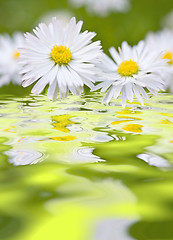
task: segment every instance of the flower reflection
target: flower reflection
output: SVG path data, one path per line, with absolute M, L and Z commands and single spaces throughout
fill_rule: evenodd
M 137 124 L 129 124 L 122 128 L 123 130 L 135 133 L 142 133 L 142 129 L 140 129 L 144 126 L 143 125 Z
M 98 240 L 116 240 L 114 239 L 121 240 L 133 240 L 135 239 L 130 236 L 129 237 L 128 231 L 129 227 L 135 223 L 136 223 L 137 220 L 126 219 L 118 218 L 114 218 L 110 219 L 104 220 L 99 223 L 96 231 L 96 235 L 95 239 Z
M 51 137 L 50 139 L 54 140 L 55 141 L 72 141 L 77 139 L 77 137 L 69 135 L 70 136 L 58 137 Z
M 66 114 L 64 115 L 60 115 L 52 116 L 52 118 L 54 129 L 65 133 L 71 132 L 70 131 L 67 127 L 69 126 L 67 125 L 75 124 L 77 124 L 69 119 L 73 116 Z
M 97 156 L 93 154 L 94 148 L 89 148 L 89 147 L 87 148 L 83 147 L 81 148 L 80 148 L 76 151 L 74 153 L 74 158 L 76 162 L 84 163 L 89 162 L 87 163 L 98 162 L 102 162 L 106 161 Z
M 43 153 L 32 150 L 26 149 L 28 150 L 22 149 L 24 150 L 20 149 L 21 150 L 11 150 L 5 153 L 9 156 L 9 163 L 10 163 L 16 166 L 23 165 L 28 165 L 35 164 L 43 160 Z
M 170 167 L 170 163 L 165 159 L 157 155 L 149 153 L 145 153 L 137 155 L 137 157 L 143 160 L 147 163 L 152 166 L 161 167 Z

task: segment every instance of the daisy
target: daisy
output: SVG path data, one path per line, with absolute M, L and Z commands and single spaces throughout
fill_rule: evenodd
M 14 84 L 18 84 L 20 85 L 22 81 L 19 72 L 18 60 L 20 53 L 18 48 L 21 46 L 22 46 L 24 39 L 23 34 L 19 33 L 15 33 L 11 38 L 8 34 L 0 35 L 0 87 L 4 85 L 8 85 L 10 82 L 11 80 Z
M 87 10 L 89 13 L 93 13 L 102 17 L 106 17 L 111 12 L 124 12 L 129 10 L 130 6 L 130 1 L 128 0 L 68 0 L 71 2 L 72 6 L 74 6 L 77 8 L 79 8 L 83 6 L 86 6 Z
M 142 96 L 143 97 L 148 100 L 148 96 L 146 92 L 145 88 L 153 94 L 156 94 L 160 89 L 163 90 L 164 82 L 160 76 L 160 71 L 166 70 L 166 64 L 167 60 L 161 59 L 159 55 L 148 51 L 148 49 L 142 40 L 135 47 L 130 47 L 127 42 L 123 42 L 121 47 L 118 53 L 114 47 L 111 47 L 109 51 L 113 59 L 113 60 L 106 55 L 104 55 L 102 62 L 98 65 L 103 71 L 102 76 L 100 76 L 100 83 L 95 87 L 95 91 L 96 90 L 101 88 L 101 92 L 105 92 L 108 88 L 108 90 L 102 101 L 104 103 L 108 103 L 113 97 L 117 98 L 121 92 L 121 98 L 122 106 L 125 107 L 127 98 L 131 103 L 133 100 L 133 95 L 136 95 L 137 98 L 142 105 L 144 104 Z
M 162 51 L 163 53 L 160 57 L 168 60 L 167 65 L 168 69 L 169 67 L 169 72 L 165 74 L 165 72 L 161 73 L 161 74 L 164 78 L 166 82 L 166 86 L 173 94 L 173 30 L 172 30 L 165 29 L 161 31 L 156 33 L 151 33 L 147 35 L 146 40 L 147 43 L 149 48 L 153 51 L 158 52 Z
M 37 81 L 31 92 L 35 94 L 40 94 L 47 85 L 49 85 L 47 95 L 49 99 L 53 99 L 55 101 L 59 92 L 60 97 L 64 98 L 68 96 L 69 91 L 76 96 L 82 93 L 84 84 L 85 84 L 90 88 L 94 87 L 93 83 L 96 77 L 96 70 L 95 63 L 97 63 L 102 53 L 100 43 L 100 41 L 92 42 L 92 38 L 97 34 L 87 31 L 80 33 L 83 22 L 79 21 L 77 24 L 75 18 L 72 18 L 66 26 L 55 18 L 54 17 L 49 25 L 42 23 L 33 30 L 35 36 L 29 33 L 25 33 L 26 41 L 25 46 L 21 49 L 20 62 L 22 64 L 23 68 L 21 72 L 23 74 L 23 87 L 26 87 Z
M 164 28 L 168 28 L 173 30 L 173 10 L 172 10 L 165 16 L 164 16 L 161 22 L 162 27 Z
M 40 16 L 36 23 L 36 25 L 40 23 L 41 22 L 45 22 L 43 23 L 49 24 L 52 20 L 53 17 L 55 17 L 59 20 L 61 20 L 64 24 L 64 26 L 67 25 L 70 20 L 74 15 L 73 13 L 65 9 L 60 9 L 62 10 L 53 10 L 49 11 L 44 14 Z

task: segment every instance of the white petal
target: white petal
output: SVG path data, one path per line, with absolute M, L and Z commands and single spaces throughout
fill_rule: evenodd
M 113 58 L 118 65 L 122 62 L 122 60 L 119 54 L 114 47 L 111 47 L 109 50 L 110 53 Z
M 131 83 L 127 83 L 125 86 L 126 95 L 128 100 L 131 102 L 133 102 L 133 95 L 132 84 Z
M 47 94 L 48 99 L 54 98 L 53 97 L 53 95 L 57 84 L 56 81 L 53 81 L 51 85 L 50 83 L 49 86 Z
M 142 105 L 144 105 L 144 103 L 143 99 L 140 94 L 138 87 L 134 84 L 133 87 L 134 93 L 137 98 L 141 104 Z
M 126 100 L 127 100 L 125 88 L 124 86 L 121 91 L 121 99 L 122 107 L 124 108 L 126 105 Z
M 114 94 L 114 91 L 116 87 L 115 86 L 111 86 L 109 90 L 107 92 L 102 101 L 102 103 L 109 103 L 112 98 Z

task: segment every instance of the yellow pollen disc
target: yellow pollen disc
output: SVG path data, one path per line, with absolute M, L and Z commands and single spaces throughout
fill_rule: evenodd
M 20 55 L 21 54 L 17 51 L 15 51 L 13 55 L 14 60 L 15 59 L 18 59 Z
M 72 58 L 71 51 L 65 46 L 59 45 L 55 45 L 51 50 L 51 54 L 50 52 L 51 57 L 54 61 L 57 64 L 61 66 L 62 65 L 66 65 L 70 62 Z
M 134 75 L 132 74 L 135 74 L 139 71 L 139 67 L 137 63 L 136 62 L 132 60 L 130 60 L 126 61 L 128 60 L 124 61 L 119 65 L 118 70 L 117 70 L 119 74 L 125 77 L 129 77 Z
M 163 59 L 168 59 L 169 61 L 168 62 L 169 64 L 173 64 L 173 54 L 171 52 L 167 52 L 163 55 Z

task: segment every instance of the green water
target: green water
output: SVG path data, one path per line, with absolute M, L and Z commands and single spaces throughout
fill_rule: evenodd
M 157 97 L 153 97 L 142 107 L 136 102 L 129 104 L 124 110 L 120 104 L 120 100 L 112 101 L 108 107 L 100 104 L 102 97 L 99 93 L 79 97 L 71 96 L 65 100 L 52 103 L 44 96 L 15 97 L 11 95 L 1 95 L 0 100 L 0 200 L 0 239 L 21 240 L 59 239 L 64 240 L 146 240 L 150 239 L 159 240 L 173 239 L 173 106 L 173 96 L 168 94 L 161 94 Z

